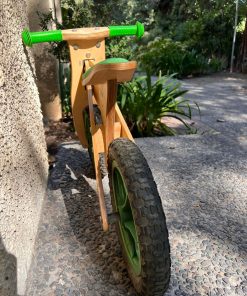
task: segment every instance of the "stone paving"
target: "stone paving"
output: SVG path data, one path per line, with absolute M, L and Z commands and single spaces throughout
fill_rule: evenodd
M 189 94 L 199 103 L 203 114 L 201 120 L 219 133 L 214 134 L 194 135 L 174 137 L 137 139 L 137 143 L 148 160 L 158 187 L 166 215 L 170 238 L 172 263 L 172 274 L 169 290 L 164 294 L 168 296 L 179 295 L 242 296 L 247 295 L 247 229 L 246 225 L 247 203 L 247 188 L 246 125 L 247 103 L 244 85 L 247 84 L 242 76 L 235 78 L 225 75 L 187 80 L 183 84 L 191 90 Z M 136 295 L 128 278 L 114 227 L 106 234 L 101 229 L 95 182 L 87 152 L 76 142 L 64 143 L 59 149 L 56 166 L 51 172 L 47 198 L 45 202 L 37 239 L 32 269 L 30 274 L 26 296 L 42 295 L 46 296 L 59 295 L 105 295 L 109 296 Z M 106 176 L 104 182 L 107 199 L 107 210 L 111 211 L 107 185 L 108 181 Z M 223 96 L 226 101 L 223 105 Z
M 195 110 L 193 119 L 200 121 L 199 130 L 200 133 L 200 125 L 203 124 L 203 131 L 207 125 L 208 130 L 214 129 L 214 130 L 222 133 L 238 142 L 243 147 L 247 147 L 247 75 L 237 74 L 222 73 L 214 75 L 197 78 L 187 79 L 183 81 L 183 87 L 189 90 L 186 96 L 193 101 L 195 101 L 199 104 L 202 115 L 199 119 L 198 114 Z

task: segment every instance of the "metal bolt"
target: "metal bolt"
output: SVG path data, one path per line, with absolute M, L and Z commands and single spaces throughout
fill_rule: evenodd
M 76 44 L 74 44 L 73 47 L 74 50 L 78 50 L 79 48 L 80 47 Z
M 101 44 L 101 42 L 99 40 L 96 44 L 96 47 L 99 48 L 100 48 Z

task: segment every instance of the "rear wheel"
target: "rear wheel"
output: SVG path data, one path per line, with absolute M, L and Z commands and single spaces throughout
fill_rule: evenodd
M 88 151 L 90 159 L 93 165 L 94 163 L 93 146 L 92 137 L 90 127 L 90 120 L 89 111 L 87 107 L 83 112 L 83 116 L 84 124 L 85 134 L 88 144 Z M 93 166 L 94 168 L 94 165 Z
M 91 161 L 92 165 L 93 173 L 95 176 L 94 156 L 93 147 L 93 143 L 91 131 L 90 117 L 89 112 L 89 108 L 87 107 L 83 112 L 83 118 L 84 124 L 85 134 L 88 144 L 88 149 L 89 157 Z M 102 122 L 101 114 L 100 110 L 97 105 L 93 105 L 94 115 L 95 124 L 99 126 Z M 103 153 L 101 154 L 100 155 L 100 167 L 101 173 L 103 177 L 106 175 L 107 175 L 107 169 L 105 164 L 105 160 L 104 153 Z
M 158 191 L 151 172 L 146 160 L 139 149 L 134 143 L 127 139 L 120 138 L 113 141 L 109 147 L 108 167 L 109 171 L 109 178 L 113 210 L 118 213 L 119 219 L 117 226 L 118 233 L 124 258 L 126 262 L 129 275 L 137 292 L 141 295 L 150 296 L 161 296 L 168 287 L 170 276 L 170 251 L 166 221 Z

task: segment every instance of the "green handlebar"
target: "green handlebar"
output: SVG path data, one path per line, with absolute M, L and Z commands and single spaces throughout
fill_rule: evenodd
M 25 45 L 30 46 L 35 43 L 48 42 L 62 41 L 63 40 L 62 35 L 62 31 L 60 30 L 47 31 L 35 32 L 29 32 L 28 30 L 24 30 L 22 33 L 22 39 Z
M 62 30 L 45 31 L 37 32 L 29 32 L 26 28 L 22 33 L 22 39 L 25 45 L 30 46 L 30 48 L 33 44 L 37 43 L 46 42 L 51 42 L 62 41 L 63 37 Z M 111 37 L 120 36 L 135 35 L 139 39 L 143 36 L 144 32 L 144 25 L 137 21 L 136 25 L 124 26 L 109 26 L 109 36 Z
M 142 23 L 138 22 L 136 22 L 136 25 L 128 26 L 109 26 L 110 33 L 110 37 L 120 36 L 133 35 L 137 35 L 135 36 L 139 39 L 143 36 L 144 32 L 144 26 Z

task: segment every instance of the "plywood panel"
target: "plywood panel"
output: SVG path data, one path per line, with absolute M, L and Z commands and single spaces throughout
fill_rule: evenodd
M 88 104 L 87 96 L 87 92 L 84 86 L 82 86 L 82 75 L 84 63 L 84 59 L 92 59 L 95 64 L 105 59 L 105 39 L 94 39 L 96 40 L 84 41 L 79 40 L 75 41 L 69 40 L 69 46 L 71 62 L 71 75 L 72 79 L 71 84 L 71 101 L 73 118 L 76 131 L 80 141 L 83 147 L 87 147 L 87 141 L 84 134 L 84 127 L 82 115 L 83 110 Z M 100 47 L 96 47 L 100 45 Z
M 62 31 L 63 40 L 76 42 L 78 40 L 82 40 L 86 41 L 91 40 L 97 40 L 109 37 L 109 28 L 107 27 L 95 27 L 91 28 L 79 28 L 63 30 Z

